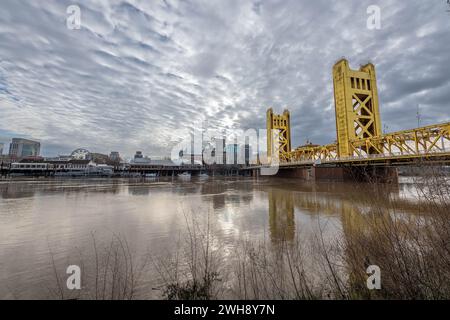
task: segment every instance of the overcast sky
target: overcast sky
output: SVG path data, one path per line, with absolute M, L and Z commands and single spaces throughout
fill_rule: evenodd
M 8 142 L 13 135 L 41 140 L 44 155 L 65 154 L 78 147 L 105 153 L 116 150 L 129 157 L 138 149 L 151 156 L 169 154 L 171 134 L 176 128 L 192 126 L 207 120 L 210 125 L 228 128 L 265 128 L 265 110 L 271 105 L 278 113 L 287 107 L 291 112 L 293 147 L 302 144 L 308 139 L 319 145 L 335 141 L 335 121 L 331 71 L 334 63 L 345 55 L 354 69 L 372 60 L 377 70 L 382 123 L 391 131 L 416 127 L 418 104 L 421 116 L 421 125 L 450 121 L 450 12 L 446 0 L 418 1 L 321 1 L 280 0 L 276 1 L 190 1 L 110 0 L 62 1 L 0 0 L 0 141 Z M 381 30 L 367 30 L 367 7 L 373 3 L 381 8 Z M 67 7 L 74 4 L 81 8 L 81 30 L 70 30 L 66 25 Z

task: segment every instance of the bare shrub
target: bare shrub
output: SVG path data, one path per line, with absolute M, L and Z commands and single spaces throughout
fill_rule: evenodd
M 92 234 L 92 253 L 84 254 L 85 258 L 81 255 L 79 265 L 82 271 L 82 289 L 72 291 L 67 289 L 65 285 L 65 281 L 59 276 L 52 252 L 50 251 L 56 285 L 51 291 L 53 296 L 60 299 L 83 299 L 106 300 L 130 300 L 135 298 L 136 289 L 142 275 L 142 271 L 145 267 L 147 263 L 145 258 L 138 263 L 132 252 L 126 239 L 120 236 L 114 234 L 111 239 L 110 242 L 99 247 L 94 234 Z
M 448 178 L 440 172 L 435 171 L 436 168 L 428 167 L 424 174 L 417 178 L 414 184 L 417 191 L 417 207 L 414 213 L 406 213 L 396 206 L 396 202 L 391 200 L 384 189 L 378 185 L 368 184 L 363 192 L 370 190 L 371 197 L 366 200 L 365 206 L 366 212 L 355 212 L 360 222 L 352 225 L 341 238 L 340 251 L 344 253 L 343 258 L 348 269 L 347 273 L 349 277 L 346 287 L 347 296 L 351 298 L 400 299 L 444 299 L 450 297 L 450 256 L 449 252 L 450 240 L 450 196 Z M 365 271 L 368 265 L 379 265 L 382 273 L 382 290 L 368 290 L 364 283 L 367 278 Z M 353 210 L 358 211 L 358 207 Z
M 194 212 L 184 213 L 185 223 L 187 233 L 180 236 L 177 244 L 175 253 L 169 257 L 154 260 L 154 265 L 160 277 L 162 294 L 163 298 L 171 300 L 202 300 L 217 299 L 223 294 L 224 288 L 221 284 L 225 273 L 225 269 L 221 267 L 223 261 L 221 251 L 221 246 L 213 231 L 209 211 L 206 217 L 206 221 L 201 220 Z

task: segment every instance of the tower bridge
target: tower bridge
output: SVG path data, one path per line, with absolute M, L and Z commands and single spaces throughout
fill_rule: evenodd
M 357 70 L 350 69 L 347 59 L 341 59 L 333 66 L 333 76 L 336 126 L 336 142 L 325 145 L 314 145 L 310 144 L 291 149 L 290 113 L 287 109 L 281 114 L 275 114 L 271 108 L 267 110 L 267 126 L 268 132 L 267 147 L 269 162 L 273 164 L 273 155 L 278 154 L 279 175 L 295 176 L 315 178 L 321 177 L 328 178 L 338 177 L 340 179 L 350 175 L 358 174 L 363 166 L 365 173 L 372 172 L 385 177 L 396 177 L 396 170 L 395 165 L 414 165 L 418 163 L 450 163 L 450 122 L 383 134 L 381 130 L 382 126 L 380 118 L 378 93 L 375 69 L 374 65 L 370 63 L 362 66 Z M 272 129 L 279 133 L 274 138 L 271 133 Z

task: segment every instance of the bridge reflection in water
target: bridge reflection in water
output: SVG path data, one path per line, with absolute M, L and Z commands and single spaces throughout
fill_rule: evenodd
M 272 187 L 267 190 L 270 239 L 273 249 L 283 252 L 286 242 L 294 250 L 300 250 L 304 243 L 308 246 L 310 239 L 301 236 L 311 228 L 311 221 L 316 221 L 317 230 L 311 234 L 317 238 L 321 236 L 317 231 L 320 223 L 324 226 L 331 220 L 328 230 L 324 230 L 325 246 L 328 254 L 332 255 L 338 270 L 344 274 L 349 286 L 357 291 L 370 296 L 366 289 L 367 269 L 369 265 L 377 265 L 393 274 L 401 276 L 403 271 L 416 266 L 416 252 L 411 248 L 420 248 L 428 238 L 423 233 L 429 232 L 424 222 L 435 218 L 433 213 L 440 208 L 431 209 L 424 198 L 414 198 L 409 195 L 421 186 L 414 184 L 404 184 L 398 185 L 386 184 L 372 185 L 374 184 L 313 183 L 300 185 L 288 184 L 282 186 Z M 320 259 L 325 252 L 315 242 L 305 259 Z M 400 253 L 402 263 L 407 262 L 412 265 L 398 266 L 399 270 L 390 270 L 395 267 Z M 311 217 L 310 221 L 304 219 L 305 214 Z
M 268 192 L 268 197 L 270 236 L 272 241 L 283 240 L 292 241 L 295 236 L 294 202 L 294 194 L 291 192 L 285 192 L 279 189 L 270 189 Z
M 362 184 L 322 183 L 306 183 L 297 185 L 289 184 L 284 187 L 271 187 L 267 189 L 269 230 L 272 242 L 283 241 L 293 241 L 298 233 L 302 233 L 302 224 L 297 222 L 296 214 L 317 216 L 319 222 L 326 223 L 327 218 L 335 220 L 338 224 L 344 235 L 360 232 L 367 226 L 367 219 L 369 215 L 385 220 L 391 212 L 394 205 L 398 212 L 407 212 L 413 215 L 417 208 L 417 203 L 401 196 L 401 189 L 399 185 L 387 184 L 378 185 Z

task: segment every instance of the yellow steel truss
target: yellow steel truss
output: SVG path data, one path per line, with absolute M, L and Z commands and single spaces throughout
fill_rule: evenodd
M 338 159 L 337 154 L 337 144 L 329 144 L 331 145 L 317 146 L 306 146 L 300 147 L 291 152 L 288 157 L 290 162 L 294 162 L 298 163 L 307 162 L 305 163 L 311 162 L 315 163 L 325 161 L 323 162 L 330 161 Z
M 353 157 L 367 158 L 374 157 L 400 157 L 404 156 L 411 157 L 422 157 L 433 156 L 445 153 L 450 153 L 450 122 L 438 125 L 434 125 L 408 130 L 391 133 L 376 137 L 365 139 L 357 139 L 350 141 L 351 148 Z M 376 150 L 376 155 L 367 154 L 366 150 L 371 149 Z
M 355 139 L 350 141 L 351 155 L 344 157 L 338 157 L 337 152 L 337 145 L 333 144 L 321 146 L 306 146 L 298 148 L 290 153 L 287 162 L 294 163 L 328 163 L 340 161 L 363 161 L 399 159 L 405 159 L 426 157 L 441 157 L 445 156 L 450 157 L 450 122 L 445 124 L 434 125 L 408 130 L 400 131 L 387 134 L 378 137 L 374 137 L 363 139 Z M 367 153 L 367 150 L 376 150 L 376 153 Z

